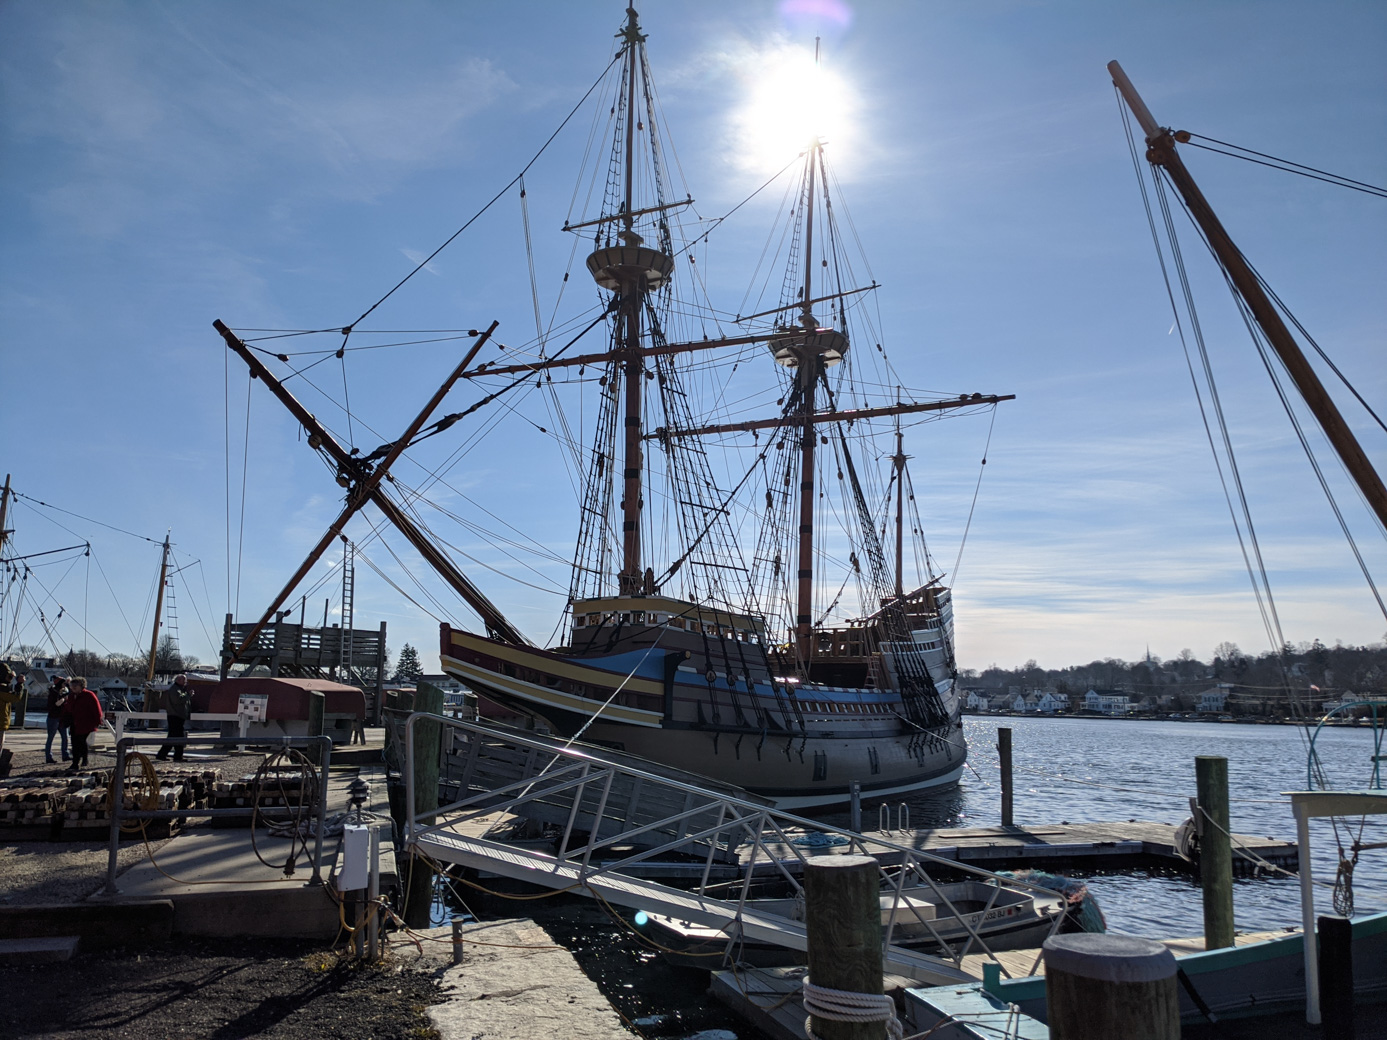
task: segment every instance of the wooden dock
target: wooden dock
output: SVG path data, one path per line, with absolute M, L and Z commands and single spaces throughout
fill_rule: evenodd
M 1028 826 L 869 831 L 864 850 L 887 866 L 898 861 L 901 853 L 870 840 L 875 837 L 944 859 L 987 869 L 1035 868 L 1049 871 L 1163 868 L 1194 872 L 1195 866 L 1176 852 L 1175 826 L 1149 821 L 1132 820 L 1100 823 L 1048 824 Z M 1297 844 L 1268 837 L 1233 834 L 1233 870 L 1240 875 L 1252 875 L 1263 869 L 1262 862 L 1290 872 L 1299 869 Z M 798 858 L 784 843 L 765 844 L 756 857 L 757 862 Z M 811 854 L 847 851 L 846 846 L 813 846 L 809 835 L 802 842 L 796 842 L 800 852 Z M 743 859 L 750 859 L 749 849 Z

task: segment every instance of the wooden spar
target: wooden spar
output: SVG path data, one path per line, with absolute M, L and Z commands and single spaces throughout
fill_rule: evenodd
M 1164 167 L 1208 241 L 1210 246 L 1292 378 L 1305 401 L 1382 526 L 1387 529 L 1387 488 L 1244 258 L 1196 184 L 1175 148 L 1175 135 L 1158 124 L 1117 61 L 1110 62 L 1107 67 L 1116 86 L 1143 129 L 1148 147 L 1146 158 L 1152 165 Z
M 817 413 L 814 417 L 814 423 L 850 421 L 917 412 L 938 411 L 980 405 L 992 404 L 1015 399 L 1015 395 L 973 395 L 965 399 L 886 406 L 873 408 Z M 662 427 L 646 437 L 654 438 L 700 436 L 731 432 L 743 432 L 797 425 L 804 421 L 802 416 L 782 417 L 685 429 L 671 429 Z
M 683 200 L 663 205 L 659 205 L 613 215 L 601 217 L 573 224 L 565 223 L 562 228 L 563 231 L 574 231 L 588 227 L 597 226 L 621 220 L 626 222 L 629 226 L 631 218 L 667 211 L 692 205 L 694 201 L 690 195 Z
M 10 476 L 7 472 L 2 492 L 0 490 L 0 551 L 2 551 L 10 533 L 6 525 L 8 514 L 9 499 L 11 494 L 10 483 Z
M 871 285 L 826 295 L 811 299 L 807 301 L 810 305 L 833 300 L 839 300 L 846 297 L 873 290 L 881 286 L 874 281 Z M 743 323 L 758 318 L 781 313 L 803 307 L 802 303 L 796 301 L 791 304 L 744 316 L 739 315 L 733 320 L 738 323 Z
M 348 453 L 226 325 L 218 320 L 212 323 L 231 349 L 248 365 L 254 378 L 259 378 L 308 432 L 310 445 L 328 455 L 345 475 L 355 479 L 345 507 L 240 645 L 223 664 L 223 671 L 242 656 L 281 605 L 342 530 L 348 520 L 369 501 L 376 505 L 465 601 L 480 613 L 489 631 L 511 642 L 527 642 L 492 603 L 450 562 L 378 486 L 386 475 L 390 465 L 395 462 L 496 328 L 496 321 L 482 334 L 401 437 L 396 440 L 381 463 L 365 473 L 362 461 Z
M 485 365 L 463 373 L 461 378 L 470 379 L 485 376 L 523 373 L 557 368 L 578 367 L 610 361 L 628 356 L 621 351 L 605 351 L 570 357 L 562 357 L 504 366 Z M 639 353 L 642 358 L 647 358 L 693 351 L 744 345 L 766 341 L 784 335 L 783 330 L 770 333 L 670 344 L 640 348 Z
M 164 596 L 165 584 L 167 579 L 170 545 L 169 536 L 166 532 L 166 537 L 163 543 L 160 572 L 153 622 L 150 652 L 147 667 L 146 681 L 152 681 L 155 674 L 155 665 Z

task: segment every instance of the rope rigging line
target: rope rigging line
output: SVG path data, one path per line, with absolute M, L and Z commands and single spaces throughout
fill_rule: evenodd
M 10 494 L 39 506 L 57 511 L 81 520 L 139 539 L 156 544 L 163 544 L 161 539 L 150 538 L 71 511 L 37 499 L 22 493 L 12 488 Z
M 1194 147 L 1276 169 L 1384 198 L 1387 198 L 1387 188 L 1360 181 L 1280 158 L 1185 130 L 1184 135 L 1237 150 L 1232 152 L 1199 144 L 1191 139 L 1180 142 Z M 1250 157 L 1259 156 L 1259 160 Z M 1175 140 L 1182 140 L 1179 135 Z M 1235 154 L 1241 152 L 1249 154 Z
M 990 447 L 990 443 L 995 422 L 996 408 L 994 404 L 991 417 L 983 455 L 967 520 L 954 565 L 951 571 L 953 583 L 957 585 L 957 577 L 977 501 Z M 913 492 L 910 500 L 914 501 Z
M 1225 283 L 1279 400 L 1344 536 L 1382 614 L 1387 618 L 1387 608 L 1336 498 L 1327 481 L 1301 422 L 1282 383 L 1268 350 L 1269 346 L 1260 326 L 1220 263 Z M 1217 255 L 1182 200 L 1182 209 L 1217 263 Z M 1253 273 L 1260 283 L 1266 284 L 1254 268 Z
M 549 137 L 515 177 L 499 191 L 459 228 L 378 300 L 369 307 L 353 322 L 342 329 L 344 346 L 352 328 L 366 318 L 445 249 L 523 178 L 524 174 L 534 165 L 591 95 L 606 78 L 608 73 L 622 56 L 618 52 Z
M 1114 87 L 1115 96 L 1167 294 L 1175 320 L 1201 417 L 1239 546 L 1269 642 L 1275 655 L 1280 655 L 1285 641 L 1236 460 L 1165 191 L 1165 181 L 1153 167 L 1151 172 L 1167 239 L 1247 531 L 1246 542 L 1215 442 L 1171 282 L 1144 177 L 1142 175 L 1131 117 Z M 1284 664 L 1281 669 L 1282 686 L 1293 716 L 1299 716 L 1300 704 L 1290 685 L 1289 673 Z M 1309 739 L 1298 726 L 1303 743 Z M 1247 543 L 1250 542 L 1253 552 L 1249 558 Z M 1258 563 L 1254 572 L 1252 556 Z

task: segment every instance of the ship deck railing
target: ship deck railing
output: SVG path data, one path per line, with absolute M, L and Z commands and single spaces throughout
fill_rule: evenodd
M 799 897 L 802 871 L 814 852 L 890 852 L 890 862 L 878 865 L 884 901 L 883 957 L 889 970 L 933 985 L 971 980 L 962 958 L 980 954 L 998 964 L 1003 977 L 1011 976 L 965 912 L 960 913 L 933 874 L 968 877 L 994 885 L 996 899 L 1005 888 L 1026 890 L 1041 905 L 1053 905 L 1057 894 L 1040 886 L 923 852 L 876 835 L 872 837 L 777 810 L 758 800 L 680 779 L 605 757 L 592 748 L 565 746 L 459 719 L 414 712 L 404 722 L 401 771 L 406 787 L 406 848 L 430 859 L 557 890 L 571 890 L 627 908 L 719 930 L 727 938 L 723 953 L 730 958 L 742 939 L 805 951 L 807 938 L 804 922 L 764 910 L 754 899 L 769 879 Z M 457 797 L 433 810 L 415 811 L 415 731 L 420 721 L 440 725 L 443 747 L 461 734 L 539 766 L 479 790 L 475 781 L 457 783 Z M 507 814 L 551 821 L 558 831 L 552 852 L 502 840 L 484 824 Z M 641 867 L 695 851 L 703 858 L 698 881 L 688 890 L 640 876 Z M 926 931 L 939 955 L 905 948 L 893 942 L 898 923 Z M 963 925 L 967 940 L 946 943 L 935 926 L 956 920 Z M 917 907 L 923 892 L 937 907 L 937 921 Z M 797 844 L 794 838 L 818 832 L 817 849 Z M 1059 930 L 1066 914 L 1055 913 L 1050 934 Z

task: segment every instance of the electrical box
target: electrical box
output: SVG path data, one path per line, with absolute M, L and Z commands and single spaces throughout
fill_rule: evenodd
M 370 830 L 369 826 L 348 824 L 344 827 L 342 847 L 342 861 L 337 883 L 339 891 L 365 890 L 368 886 Z

